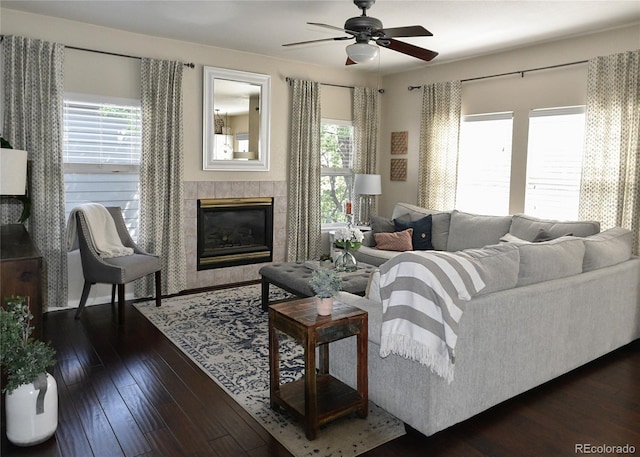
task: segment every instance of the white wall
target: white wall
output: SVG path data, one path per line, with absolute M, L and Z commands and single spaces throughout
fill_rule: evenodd
M 192 201 L 198 194 L 194 189 L 207 189 L 235 189 L 242 189 L 241 193 L 257 187 L 249 184 L 253 181 L 261 189 L 280 189 L 287 178 L 289 134 L 290 90 L 284 78 L 288 76 L 300 79 L 310 79 L 332 84 L 373 86 L 377 85 L 377 76 L 362 72 L 351 67 L 339 70 L 197 44 L 137 34 L 71 21 L 0 8 L 0 27 L 3 34 L 23 36 L 62 43 L 66 45 L 143 57 L 178 60 L 196 63 L 195 69 L 185 68 L 183 75 L 184 153 L 185 164 L 183 180 L 186 184 L 187 217 L 193 216 Z M 271 169 L 267 172 L 219 172 L 202 170 L 202 72 L 205 65 L 266 74 L 271 75 Z M 65 53 L 65 91 L 140 99 L 140 60 L 67 49 Z M 191 286 L 200 287 L 257 278 L 257 266 L 252 266 L 195 272 L 191 259 L 187 259 Z M 322 85 L 321 90 L 322 116 L 339 119 L 351 119 L 351 92 L 347 89 Z M 69 254 L 69 304 L 77 306 L 82 288 L 82 278 L 78 255 Z M 88 303 L 100 303 L 110 299 L 110 287 L 94 287 Z M 286 226 L 286 197 L 279 190 L 278 195 L 272 194 L 278 202 L 278 222 Z M 276 233 L 281 239 L 273 239 L 277 249 L 277 260 L 283 260 L 286 243 L 286 230 L 280 228 Z
M 379 167 L 383 182 L 383 193 L 379 201 L 379 214 L 390 216 L 394 205 L 398 201 L 417 203 L 418 159 L 422 90 L 407 91 L 408 85 L 420 85 L 443 81 L 478 77 L 584 60 L 596 57 L 640 48 L 640 25 L 629 27 L 548 43 L 472 59 L 438 65 L 437 60 L 419 70 L 390 75 L 383 78 L 382 115 L 379 144 Z M 538 108 L 579 105 L 586 103 L 587 64 L 583 64 L 556 69 L 527 73 L 523 77 L 516 75 L 463 83 L 462 104 L 462 114 L 471 114 L 510 111 L 514 112 L 511 201 L 510 213 L 523 212 L 526 171 L 526 156 L 528 125 L 527 118 L 529 110 Z M 392 131 L 409 131 L 409 150 L 406 156 L 395 155 L 394 158 L 408 157 L 408 181 L 389 181 L 390 147 L 390 137 Z

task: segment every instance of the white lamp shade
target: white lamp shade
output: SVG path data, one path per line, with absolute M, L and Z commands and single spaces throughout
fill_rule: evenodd
M 27 165 L 27 151 L 14 149 L 0 148 L 0 195 L 25 195 L 26 191 Z
M 356 174 L 354 180 L 354 193 L 360 195 L 381 195 L 381 176 L 376 174 Z
M 353 61 L 357 63 L 364 63 L 372 60 L 377 56 L 379 51 L 377 46 L 366 43 L 354 43 L 346 47 L 346 52 L 349 58 Z

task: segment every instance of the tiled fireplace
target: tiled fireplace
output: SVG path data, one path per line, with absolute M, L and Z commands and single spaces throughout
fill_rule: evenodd
M 185 207 L 185 230 L 186 252 L 187 288 L 195 289 L 261 279 L 258 270 L 270 260 L 260 252 L 270 247 L 271 253 L 271 262 L 285 262 L 286 251 L 287 187 L 285 181 L 186 181 L 184 185 Z M 237 263 L 226 261 L 234 259 L 225 258 L 222 263 L 217 261 L 205 266 L 201 265 L 198 259 L 203 246 L 198 247 L 198 202 L 221 200 L 228 199 L 239 201 L 272 201 L 272 242 L 270 246 L 265 238 L 265 243 L 252 242 L 245 236 L 245 242 L 256 246 L 246 248 L 238 247 L 238 251 L 255 249 L 258 253 L 252 255 L 257 256 L 248 263 L 244 261 Z M 254 228 L 241 227 L 240 233 L 253 232 Z M 204 257 L 211 259 L 208 251 Z M 227 249 L 221 245 L 221 249 Z M 216 252 L 222 254 L 222 250 Z

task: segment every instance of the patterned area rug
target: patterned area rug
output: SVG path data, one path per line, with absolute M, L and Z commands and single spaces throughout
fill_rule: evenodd
M 370 401 L 368 419 L 360 419 L 354 414 L 330 423 L 320 428 L 317 439 L 310 441 L 306 439 L 302 425 L 286 413 L 272 410 L 269 404 L 268 315 L 260 307 L 260 284 L 166 299 L 158 309 L 153 301 L 134 305 L 177 346 L 197 364 L 218 384 L 222 387 L 267 430 L 295 456 L 355 456 L 405 434 L 403 423 Z M 282 382 L 298 379 L 303 375 L 303 347 L 282 333 L 280 345 Z M 271 291 L 271 301 L 286 297 L 282 292 Z

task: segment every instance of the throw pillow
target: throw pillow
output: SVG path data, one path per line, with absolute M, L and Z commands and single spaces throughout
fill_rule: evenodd
M 410 221 L 406 222 L 399 219 L 394 219 L 395 228 L 399 231 L 409 229 L 413 229 L 412 241 L 413 245 L 413 250 L 434 250 L 433 246 L 431 242 L 432 215 L 428 215 L 416 221 Z
M 375 233 L 388 233 L 396 231 L 395 225 L 393 220 L 385 217 L 379 216 L 371 216 L 370 220 L 371 228 Z M 398 220 L 407 221 L 411 220 L 409 214 L 405 214 L 397 218 Z
M 395 231 L 395 227 L 392 220 L 388 218 L 380 216 L 371 216 L 370 221 L 371 228 L 374 233 L 387 233 Z
M 409 251 L 413 250 L 412 243 L 412 239 L 413 229 L 410 228 L 406 230 L 392 233 L 374 233 L 377 249 L 395 251 Z

